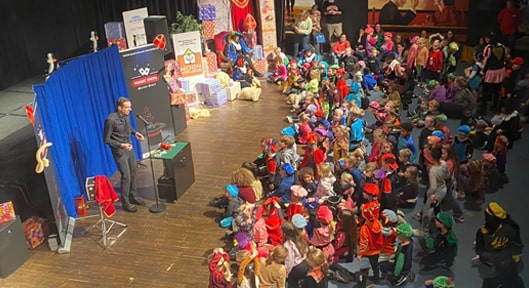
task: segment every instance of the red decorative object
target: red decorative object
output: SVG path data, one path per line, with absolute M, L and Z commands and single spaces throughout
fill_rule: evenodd
M 28 247 L 30 249 L 34 249 L 44 242 L 45 238 L 43 229 L 44 219 L 36 217 L 32 217 L 24 221 L 22 225 Z
M 77 216 L 80 217 L 85 216 L 87 213 L 87 209 L 88 207 L 86 203 L 85 202 L 84 196 L 79 196 L 74 199 L 77 213 Z
M 0 204 L 0 223 L 6 222 L 9 221 L 16 219 L 16 215 L 14 209 L 13 204 L 10 200 L 9 202 L 1 203 Z
M 176 92 L 170 92 L 170 105 L 174 106 L 179 105 L 185 104 L 186 102 L 186 94 L 182 91 L 178 91 Z
M 33 127 L 34 125 L 34 111 L 32 106 L 28 105 L 26 105 L 25 108 L 26 114 L 29 120 L 32 125 Z
M 268 63 L 266 59 L 261 59 L 259 60 L 255 60 L 254 65 L 256 69 L 259 73 L 264 74 L 267 72 L 268 72 Z
M 244 21 L 247 15 L 251 14 L 252 15 L 254 14 L 253 1 L 247 0 L 232 0 L 231 11 L 231 15 L 233 27 L 233 30 L 238 31 L 244 31 Z
M 207 20 L 203 21 L 202 22 L 203 28 L 202 33 L 205 40 L 214 39 L 215 25 L 215 21 Z
M 117 45 L 118 46 L 118 50 L 126 50 L 127 48 L 127 43 L 126 38 L 110 38 L 112 39 L 107 39 L 107 43 L 109 47 L 113 45 Z
M 217 56 L 215 52 L 206 52 L 205 54 L 208 66 L 208 70 L 209 76 L 214 76 L 218 71 L 218 67 Z
M 247 14 L 243 24 L 246 31 L 247 30 L 254 30 L 257 28 L 257 24 L 255 19 L 252 14 Z
M 158 34 L 153 41 L 153 44 L 161 50 L 164 50 L 166 46 L 166 39 L 164 35 L 162 34 Z

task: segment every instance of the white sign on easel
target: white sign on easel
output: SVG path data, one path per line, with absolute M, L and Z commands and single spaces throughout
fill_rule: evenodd
M 194 31 L 192 32 L 180 33 L 171 35 L 172 38 L 175 55 L 176 60 L 180 68 L 181 74 L 183 78 L 194 78 L 203 79 L 205 75 L 204 67 L 203 63 L 204 63 L 200 31 Z
M 145 29 L 144 22 L 144 18 L 148 17 L 148 11 L 146 7 L 132 10 L 122 12 L 123 17 L 124 27 L 126 35 L 127 40 L 128 48 L 133 48 L 147 44 L 146 34 Z

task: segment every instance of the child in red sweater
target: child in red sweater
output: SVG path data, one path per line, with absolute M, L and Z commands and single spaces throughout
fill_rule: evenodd
M 432 47 L 429 53 L 427 66 L 428 76 L 427 75 L 428 80 L 434 80 L 439 81 L 440 79 L 440 74 L 442 70 L 443 62 L 443 54 L 441 50 L 440 49 L 440 40 L 437 39 L 432 42 Z

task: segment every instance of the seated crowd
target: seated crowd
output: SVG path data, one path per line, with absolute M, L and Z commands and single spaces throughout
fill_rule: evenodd
M 220 225 L 228 229 L 226 236 L 234 239 L 234 248 L 229 251 L 215 249 L 209 263 L 211 287 L 287 287 L 326 287 L 329 279 L 345 283 L 356 282 L 355 287 L 366 287 L 367 283 L 388 283 L 397 287 L 416 280 L 411 268 L 414 248 L 423 251 L 419 264 L 424 271 L 440 268 L 449 271 L 458 252 L 458 240 L 453 226 L 465 221 L 459 198 L 464 198 L 478 208 L 483 205 L 485 225 L 476 229 L 474 265 L 492 264 L 500 274 L 491 281 L 509 287 L 518 287 L 516 268 L 523 248 L 518 225 L 497 202 L 486 203 L 485 194 L 497 192 L 507 182 L 507 154 L 521 134 L 521 120 L 526 114 L 528 101 L 521 91 L 529 85 L 527 80 L 517 81 L 523 59 L 510 57 L 510 49 L 497 41 L 494 33 L 485 34 L 474 55 L 474 62 L 460 75 L 456 73 L 460 47 L 448 34 L 418 35 L 408 40 L 381 30 L 380 24 L 362 29 L 352 45 L 344 34 L 332 46 L 332 53 L 324 57 L 310 43 L 302 47 L 300 54 L 289 58 L 280 49 L 276 50 L 274 71 L 268 80 L 279 85 L 291 109 L 287 118 L 290 125 L 281 130 L 280 138 L 263 138 L 260 143 L 263 152 L 253 161 L 234 171 L 223 196 L 212 200 L 209 205 L 226 209 Z M 254 69 L 249 58 L 239 51 L 246 49 L 234 33 L 234 68 L 243 74 Z M 431 287 L 455 287 L 454 281 L 446 274 L 425 283 Z M 413 228 L 404 218 L 417 204 L 421 206 L 420 212 L 413 216 L 420 224 Z M 359 260 L 360 270 L 356 275 L 340 264 Z M 448 118 L 461 120 L 457 131 L 451 131 L 446 124 Z M 416 144 L 411 134 L 414 129 L 422 129 Z M 418 199 L 420 183 L 426 186 L 425 196 Z M 376 121 L 369 123 L 363 117 L 370 112 Z M 409 109 L 414 98 L 418 98 L 416 109 Z M 375 94 L 384 94 L 380 99 L 368 99 Z M 484 151 L 477 160 L 475 150 Z M 488 119 L 488 110 L 496 114 Z

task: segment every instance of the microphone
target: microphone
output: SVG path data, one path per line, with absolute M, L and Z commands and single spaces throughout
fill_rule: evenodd
M 137 114 L 136 116 L 144 123 L 144 125 L 148 126 L 152 125 L 152 123 L 148 121 L 141 115 Z

